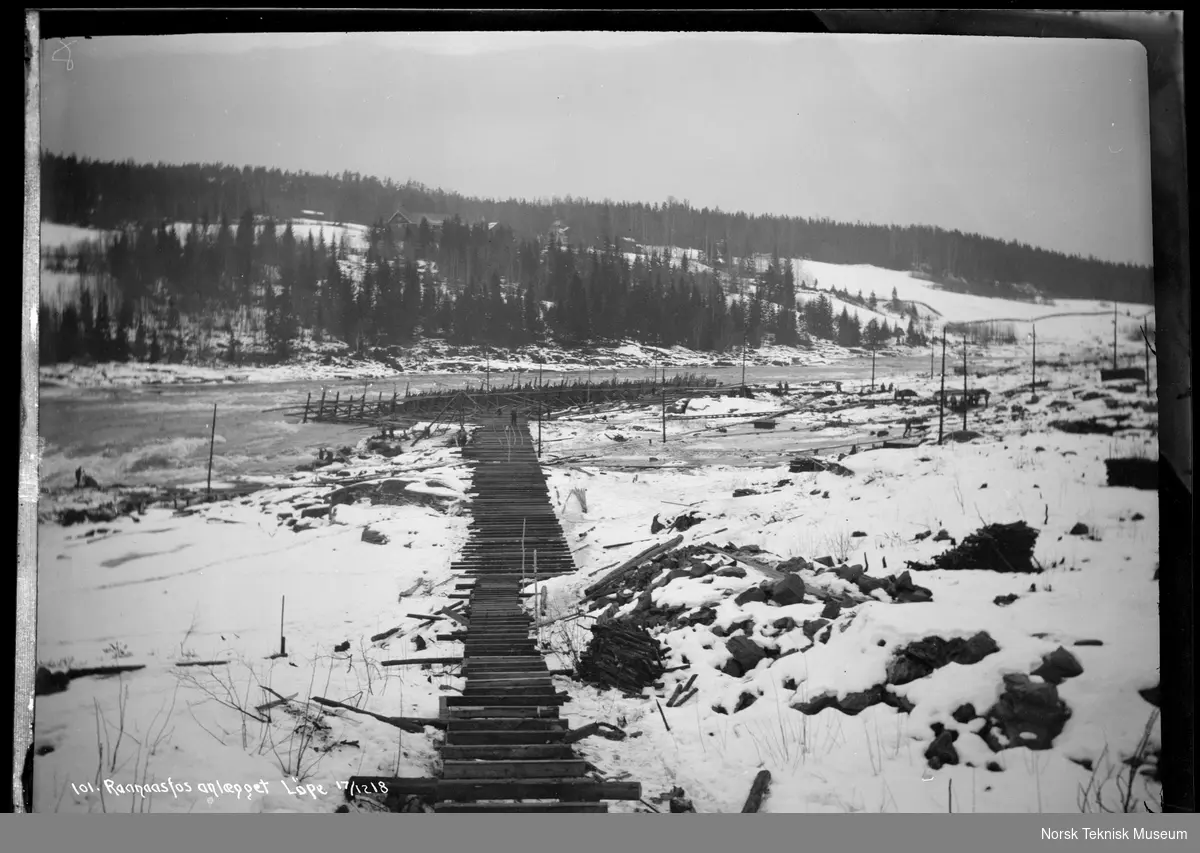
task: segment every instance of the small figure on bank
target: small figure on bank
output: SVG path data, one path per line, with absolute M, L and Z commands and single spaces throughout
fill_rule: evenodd
M 911 434 L 912 426 L 912 422 L 911 418 L 905 418 L 905 429 L 903 435 L 906 437 Z
M 514 430 L 517 428 L 517 412 L 515 406 L 511 411 L 510 415 L 510 419 L 511 425 Z

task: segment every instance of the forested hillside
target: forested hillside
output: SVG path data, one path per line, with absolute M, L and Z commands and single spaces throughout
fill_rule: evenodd
M 320 210 L 333 221 L 367 223 L 388 219 L 398 208 L 459 217 L 463 222 L 503 222 L 520 241 L 541 237 L 558 221 L 569 229 L 571 243 L 596 247 L 625 236 L 643 244 L 684 246 L 701 250 L 712 266 L 761 252 L 843 264 L 870 264 L 891 269 L 918 270 L 951 286 L 997 282 L 1030 285 L 1049 297 L 1109 299 L 1147 303 L 1153 302 L 1153 280 L 1149 268 L 1069 256 L 1022 244 L 928 227 L 905 227 L 723 212 L 669 199 L 663 203 L 615 203 L 574 198 L 548 200 L 481 200 L 411 182 L 403 184 L 350 172 L 337 175 L 285 172 L 275 169 L 193 164 L 177 166 L 89 161 L 46 152 L 42 160 L 43 217 L 52 221 L 105 228 L 145 221 L 217 222 L 222 216 L 237 217 L 247 208 L 279 220 L 298 217 L 306 210 Z

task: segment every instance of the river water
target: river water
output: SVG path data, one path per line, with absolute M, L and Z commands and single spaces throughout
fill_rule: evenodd
M 73 485 L 75 468 L 81 466 L 102 484 L 153 485 L 190 485 L 205 482 L 214 403 L 217 409 L 213 465 L 213 482 L 277 475 L 294 471 L 298 465 L 312 461 L 318 448 L 351 445 L 369 432 L 364 428 L 312 423 L 303 424 L 275 408 L 302 405 L 310 391 L 316 401 L 324 388 L 330 396 L 382 392 L 385 398 L 396 392 L 479 386 L 483 374 L 407 374 L 394 379 L 329 383 L 302 381 L 283 383 L 151 386 L 111 389 L 43 388 L 39 400 L 39 434 L 43 442 L 40 476 L 43 487 Z M 746 366 L 745 378 L 748 383 L 801 383 L 817 381 L 870 382 L 871 358 L 861 357 L 832 364 L 808 366 Z M 875 367 L 877 381 L 902 383 L 919 375 L 929 376 L 928 358 L 878 358 Z M 691 372 L 714 378 L 724 385 L 742 381 L 742 367 L 668 368 L 667 376 Z M 591 370 L 591 379 L 651 377 L 651 369 Z M 587 377 L 588 371 L 566 373 L 545 371 L 542 381 Z M 493 372 L 489 379 L 494 386 L 510 381 L 510 377 Z

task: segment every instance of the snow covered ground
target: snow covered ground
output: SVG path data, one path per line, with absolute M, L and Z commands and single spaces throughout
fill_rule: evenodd
M 795 451 L 902 435 L 904 418 L 921 418 L 936 436 L 937 408 L 815 383 L 753 398 L 701 397 L 668 418 L 664 445 L 660 406 L 575 413 L 541 424 L 552 494 L 580 571 L 548 583 L 547 619 L 579 610 L 579 592 L 604 572 L 674 532 L 651 533 L 651 521 L 693 512 L 704 520 L 682 533 L 684 544 L 758 546 L 760 564 L 830 555 L 883 577 L 944 552 L 950 543 L 917 535 L 944 530 L 958 541 L 985 524 L 1024 520 L 1039 531 L 1034 556 L 1045 572 L 914 571 L 912 580 L 932 592 L 932 602 L 896 603 L 881 591 L 831 617 L 826 638 L 805 631 L 825 610 L 812 591 L 850 590 L 838 572 L 803 569 L 809 599 L 784 606 L 733 598 L 764 578 L 754 565 L 717 577 L 679 577 L 652 593 L 655 606 L 713 607 L 712 624 L 670 625 L 660 633 L 674 670 L 641 700 L 556 677 L 572 698 L 563 710 L 574 728 L 598 719 L 626 730 L 625 741 L 585 738 L 580 748 L 605 775 L 641 781 L 647 799 L 680 785 L 700 812 L 738 812 L 758 769 L 774 774 L 764 811 L 1071 812 L 1114 806 L 1120 794 L 1116 775 L 1148 729 L 1150 762 L 1161 738 L 1151 705 L 1137 692 L 1158 684 L 1156 492 L 1106 487 L 1103 460 L 1112 455 L 1156 455 L 1155 424 L 1142 385 L 1101 387 L 1094 364 L 1039 369 L 1050 384 L 1031 399 L 1023 364 L 970 381 L 993 392 L 987 408 L 969 412 L 973 441 L 840 454 L 851 475 L 788 472 Z M 361 446 L 330 467 L 271 478 L 253 494 L 185 509 L 153 508 L 112 521 L 58 526 L 51 516 L 75 496 L 45 492 L 39 535 L 38 661 L 53 671 L 118 663 L 146 667 L 116 676 L 74 678 L 65 691 L 37 697 L 34 810 L 45 812 L 330 812 L 344 801 L 338 785 L 354 774 L 424 776 L 435 770 L 434 729 L 409 734 L 372 717 L 312 703 L 314 695 L 386 716 L 435 717 L 440 697 L 463 685 L 450 668 L 382 667 L 385 659 L 459 654 L 417 618 L 451 604 L 450 563 L 465 540 L 469 508 L 459 501 L 469 476 L 442 436 L 387 459 Z M 1029 672 L 1061 645 L 1083 669 L 1057 688 L 1071 715 L 1050 749 L 990 749 L 978 733 L 979 717 L 962 724 L 951 715 L 967 702 L 983 713 L 999 696 L 1005 674 Z M 851 717 L 832 707 L 810 715 L 791 707 L 828 693 L 841 698 L 885 682 L 894 649 L 925 637 L 966 638 L 986 630 L 999 649 L 973 664 L 953 663 L 893 689 L 913 705 L 908 714 L 878 703 Z M 548 624 L 540 632 L 563 667 L 588 643 L 590 618 Z M 715 631 L 749 638 L 773 654 L 739 677 L 721 671 L 730 655 Z M 932 769 L 925 759 L 937 723 L 957 733 L 958 764 Z M 391 481 L 380 499 L 330 505 L 326 499 L 362 477 Z M 1049 425 L 1053 419 L 1091 419 L 1128 428 L 1111 436 L 1067 434 Z M 694 676 L 698 694 L 678 708 L 664 707 L 677 684 Z M 930 379 L 881 373 L 878 379 L 929 395 Z M 1156 785 L 1138 776 L 1134 801 L 1157 805 Z M 118 786 L 163 785 L 150 799 Z M 775 430 L 755 430 L 750 421 L 775 414 Z M 270 659 L 279 648 L 281 606 L 288 657 Z M 367 526 L 388 537 L 383 545 L 362 539 Z M 587 510 L 567 496 L 583 489 Z M 620 802 L 612 811 L 641 809 L 637 802 Z

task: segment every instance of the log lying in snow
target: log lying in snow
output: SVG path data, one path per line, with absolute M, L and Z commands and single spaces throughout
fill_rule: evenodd
M 396 634 L 400 629 L 398 626 L 375 635 L 370 638 L 371 642 L 379 642 Z
M 568 732 L 561 742 L 567 744 L 576 742 L 592 735 L 597 734 L 611 740 L 624 740 L 627 734 L 621 729 L 613 725 L 601 722 L 593 722 L 578 729 Z
M 321 697 L 313 696 L 312 701 L 323 706 L 343 709 L 371 717 L 411 733 L 422 733 L 426 726 L 441 728 L 446 728 L 446 721 L 438 719 L 422 718 L 389 717 L 360 709 L 338 702 Z
M 645 550 L 621 565 L 592 585 L 584 591 L 584 600 L 589 600 L 597 597 L 614 584 L 625 574 L 646 562 L 676 547 L 681 543 L 683 538 L 681 535 L 677 535 L 667 542 L 659 544 Z
M 727 558 L 741 563 L 757 570 L 773 580 L 781 580 L 786 574 L 775 569 L 756 559 L 735 555 L 718 547 L 706 544 L 700 547 L 709 552 L 727 557 Z
M 742 813 L 757 813 L 760 809 L 763 800 L 766 796 L 768 791 L 771 779 L 771 773 L 764 769 L 757 774 L 753 783 L 747 800 L 742 810 Z
M 462 657 L 417 657 L 418 658 L 384 660 L 381 664 L 383 666 L 403 666 L 423 664 L 457 664 L 462 663 Z
M 690 698 L 692 686 L 696 680 L 697 675 L 693 674 L 686 683 L 680 683 L 677 687 L 675 692 L 667 703 L 667 708 L 676 707 L 682 704 L 688 698 Z
M 226 665 L 230 662 L 227 660 L 209 660 L 207 661 L 182 661 L 175 664 L 178 667 L 205 666 L 213 666 Z

